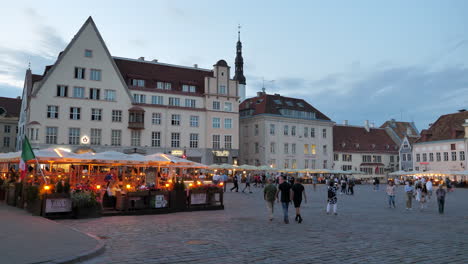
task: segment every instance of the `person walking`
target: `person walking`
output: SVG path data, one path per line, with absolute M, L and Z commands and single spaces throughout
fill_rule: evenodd
M 433 192 L 433 186 L 432 179 L 429 179 L 426 183 L 427 195 L 428 193 L 427 197 L 429 201 L 430 200 L 432 196 Z
M 296 212 L 295 222 L 302 223 L 303 220 L 300 212 L 300 208 L 302 200 L 302 197 L 304 197 L 304 202 L 307 203 L 307 200 L 304 186 L 302 184 L 302 179 L 298 178 L 296 182 L 291 188 L 292 193 L 291 194 L 294 205 Z
M 444 207 L 445 201 L 446 191 L 443 184 L 440 184 L 436 192 L 437 199 L 438 203 L 439 214 L 444 214 Z
M 333 209 L 334 215 L 337 215 L 337 187 L 336 187 L 334 182 L 332 181 L 330 181 L 328 188 L 327 196 L 328 196 L 327 202 L 327 206 L 326 210 L 327 214 L 330 214 L 330 210 L 333 205 Z
M 291 188 L 290 184 L 286 181 L 286 177 L 282 176 L 281 178 L 280 176 L 280 184 L 278 190 L 276 194 L 276 198 L 279 202 L 281 201 L 283 211 L 284 221 L 285 224 L 289 224 L 289 219 L 288 214 L 289 204 L 291 201 L 290 192 Z M 281 199 L 278 198 L 279 194 L 280 192 L 281 194 Z
M 312 179 L 313 186 L 313 190 L 316 191 L 316 186 L 318 181 L 317 176 L 314 175 Z
M 416 196 L 415 200 L 419 202 L 420 202 L 421 198 L 422 188 L 422 184 L 420 180 L 418 180 L 415 185 Z
M 345 178 L 343 177 L 341 180 L 341 194 L 346 194 L 346 190 L 347 182 Z
M 269 213 L 269 220 L 272 221 L 273 219 L 274 208 L 274 204 L 276 197 L 277 189 L 275 185 L 274 186 L 273 181 L 272 179 L 268 179 L 268 184 L 265 186 L 264 191 L 264 199 L 266 202 Z
M 412 201 L 414 193 L 414 189 L 411 181 L 407 181 L 405 187 L 405 192 L 407 196 L 406 205 L 406 209 L 408 210 L 412 210 Z
M 243 194 L 244 192 L 247 188 L 249 189 L 249 193 L 252 193 L 250 184 L 252 179 L 251 178 L 251 174 L 249 174 L 251 173 L 247 174 L 245 181 L 245 186 L 243 190 L 242 189 Z
M 349 179 L 348 188 L 348 192 L 350 195 L 354 195 L 354 188 L 355 182 L 353 178 L 351 178 Z
M 422 210 L 426 207 L 427 197 L 427 190 L 425 184 L 424 186 L 421 190 L 420 201 L 419 200 L 420 204 L 420 210 Z
M 388 185 L 387 186 L 386 191 L 388 196 L 388 200 L 389 208 L 391 208 L 393 204 L 393 209 L 394 208 L 396 208 L 395 203 L 395 191 L 396 187 L 393 181 L 389 181 Z
M 221 181 L 223 182 L 223 189 L 225 193 L 227 188 L 227 186 L 226 188 L 228 181 L 228 177 L 226 172 L 225 171 L 221 177 Z
M 237 191 L 238 193 L 239 187 L 238 181 L 239 177 L 238 175 L 234 175 L 233 180 L 233 182 L 234 186 L 229 190 L 232 192 L 232 190 L 236 189 L 236 193 Z

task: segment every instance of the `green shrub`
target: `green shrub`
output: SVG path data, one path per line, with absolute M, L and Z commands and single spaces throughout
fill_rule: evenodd
M 63 192 L 66 193 L 70 193 L 70 185 L 68 181 L 66 181 L 63 188 Z
M 96 199 L 96 197 L 94 193 L 90 192 L 77 192 L 79 193 L 74 193 L 71 195 L 72 205 L 73 207 L 82 208 L 94 208 L 98 206 L 99 206 L 99 202 Z
M 182 182 L 184 181 L 181 181 L 177 180 L 174 185 L 174 186 L 173 190 L 176 191 L 185 191 L 186 187 L 184 183 Z
M 27 200 L 28 204 L 33 202 L 39 199 L 39 186 L 35 185 L 31 185 L 26 187 L 27 196 Z
M 64 187 L 61 181 L 59 181 L 56 186 L 56 192 L 59 193 L 63 193 L 64 191 Z

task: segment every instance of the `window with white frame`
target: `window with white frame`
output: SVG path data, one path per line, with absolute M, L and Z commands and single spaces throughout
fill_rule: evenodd
M 257 142 L 255 142 L 254 146 L 254 150 L 257 155 L 259 152 L 259 143 Z
M 313 144 L 311 146 L 311 152 L 310 153 L 314 155 L 316 154 L 316 146 L 317 145 Z
M 100 100 L 100 89 L 96 88 L 90 88 L 90 90 L 89 99 L 96 100 Z
M 429 153 L 429 161 L 432 162 L 434 161 L 434 153 Z
M 287 169 L 289 168 L 289 159 L 285 159 L 284 162 L 284 168 Z
M 309 154 L 309 144 L 304 144 L 304 154 Z
M 101 138 L 102 130 L 100 129 L 95 128 L 91 128 L 90 144 L 93 145 L 101 145 Z
M 198 127 L 199 125 L 199 116 L 190 116 L 190 127 Z
M 163 96 L 152 96 L 152 104 L 161 105 L 163 105 Z
M 275 153 L 276 147 L 276 143 L 275 142 L 271 142 L 270 145 L 270 153 Z
M 259 125 L 257 124 L 255 124 L 254 129 L 254 135 L 257 136 L 258 136 L 259 132 Z
M 182 85 L 182 91 L 185 92 L 195 93 L 196 91 L 196 86 L 190 85 Z
M 220 118 L 217 117 L 213 117 L 212 120 L 212 127 L 215 128 L 220 128 Z
M 95 69 L 91 69 L 90 76 L 90 80 L 99 81 L 101 81 L 101 70 Z
M 212 145 L 213 149 L 220 149 L 220 135 L 212 135 Z
M 464 161 L 465 159 L 465 152 L 464 151 L 460 151 L 459 155 L 460 157 L 460 161 Z
M 224 147 L 226 149 L 232 149 L 232 136 L 230 135 L 225 135 L 224 138 L 224 144 L 225 142 Z
M 91 120 L 94 121 L 101 121 L 102 119 L 102 109 L 92 108 L 91 111 Z
M 181 116 L 178 114 L 172 114 L 171 119 L 171 124 L 174 126 L 179 126 L 181 122 Z
M 316 160 L 311 160 L 311 169 L 316 169 Z
M 309 127 L 304 127 L 304 137 L 307 138 L 309 133 L 308 128 Z
M 220 105 L 221 105 L 219 101 L 213 101 L 213 110 L 220 110 Z
M 292 169 L 297 169 L 297 163 L 296 159 L 292 159 Z
M 152 124 L 159 125 L 161 124 L 161 113 L 152 113 Z
M 172 106 L 180 106 L 180 98 L 173 97 L 169 97 L 169 105 Z
M 5 125 L 4 128 L 4 133 L 8 133 L 7 134 L 11 132 L 11 126 L 9 125 Z
M 449 159 L 449 157 L 448 152 L 444 152 L 444 161 L 448 161 Z
M 423 153 L 422 158 L 423 156 L 423 162 L 427 162 L 427 153 Z
M 327 137 L 327 129 L 323 129 L 322 132 L 322 137 L 325 138 Z
M 59 107 L 57 106 L 56 106 L 51 105 L 47 106 L 47 118 L 56 119 L 58 119 L 58 115 Z
M 275 124 L 270 124 L 270 135 L 275 135 Z
M 291 135 L 294 136 L 296 135 L 296 126 L 292 126 L 291 129 Z
M 76 98 L 84 98 L 84 87 L 73 87 L 73 97 Z
M 145 87 L 145 80 L 139 79 L 131 79 L 130 81 L 132 86 L 143 87 Z
M 324 160 L 323 163 L 323 168 L 326 169 L 327 169 L 327 162 L 328 164 L 327 160 Z M 382 167 L 381 169 L 383 169 Z
M 288 135 L 289 133 L 289 129 L 288 125 L 285 125 L 284 128 L 284 135 Z
M 105 92 L 104 96 L 106 101 L 116 101 L 116 91 L 114 90 L 106 89 Z
M 441 154 L 442 153 L 438 152 L 436 154 L 436 161 L 440 162 L 441 160 Z
M 56 96 L 61 97 L 67 97 L 68 95 L 68 86 L 64 85 L 57 85 L 57 91 Z
M 3 140 L 3 147 L 9 147 L 10 145 L 10 137 L 4 137 Z
M 315 136 L 315 128 L 310 128 L 310 132 L 311 138 L 314 138 Z
M 133 94 L 133 102 L 136 103 L 142 103 L 142 104 L 146 103 L 146 95 L 142 94 Z
M 224 111 L 231 112 L 232 112 L 232 103 L 230 102 L 225 102 L 224 105 Z
M 79 107 L 70 107 L 70 119 L 73 120 L 80 120 L 80 118 L 81 108 Z
M 417 154 L 416 155 L 416 162 L 420 162 L 421 161 L 421 157 L 419 153 Z
M 91 58 L 93 55 L 93 51 L 88 49 L 86 49 L 84 54 L 85 56 L 86 57 Z
M 77 67 L 75 67 L 74 75 L 76 79 L 85 79 L 85 68 Z
M 219 85 L 219 88 L 218 93 L 221 94 L 227 94 L 226 86 L 224 85 Z
M 185 99 L 185 107 L 195 108 L 196 106 L 196 100 L 194 99 Z
M 140 146 L 141 144 L 141 131 L 139 130 L 132 130 L 131 133 L 131 146 Z
M 231 129 L 232 127 L 232 119 L 230 118 L 225 118 L 224 121 L 224 128 L 227 129 Z
M 171 90 L 172 88 L 172 84 L 167 82 L 164 84 L 164 89 L 167 90 Z
M 307 169 L 309 168 L 309 160 L 305 159 L 307 160 L 304 160 L 304 168 Z
M 122 122 L 122 111 L 120 110 L 112 110 L 112 122 Z
M 157 131 L 153 131 L 152 133 L 151 142 L 152 142 L 151 146 L 154 147 L 160 147 L 161 145 L 161 132 Z
M 46 127 L 46 144 L 57 144 L 57 134 L 58 128 L 56 127 Z
M 402 154 L 402 161 L 406 161 L 407 160 L 406 157 L 407 157 L 406 154 Z
M 190 133 L 189 138 L 189 147 L 192 148 L 198 148 L 198 134 L 194 133 Z
M 452 153 L 451 151 L 451 159 L 452 161 L 456 161 L 457 159 L 457 154 L 454 150 Z
M 111 145 L 114 146 L 121 146 L 121 130 L 113 130 L 115 129 L 111 130 Z
M 291 150 L 292 154 L 296 154 L 296 145 L 297 144 L 293 143 L 291 145 Z
M 80 128 L 69 128 L 69 144 L 72 145 L 78 145 L 80 142 Z
M 289 144 L 288 143 L 284 143 L 284 154 L 288 154 L 289 152 Z
M 171 133 L 171 147 L 174 148 L 179 148 L 180 146 L 180 133 L 176 133 L 175 132 Z

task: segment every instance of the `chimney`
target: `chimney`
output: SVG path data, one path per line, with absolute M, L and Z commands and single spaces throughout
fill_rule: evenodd
M 343 123 L 344 126 L 348 126 L 348 120 L 344 120 Z
M 198 64 L 194 64 L 193 66 L 194 68 L 198 68 Z
M 143 61 L 145 61 L 145 58 L 143 57 L 139 57 L 138 60 Z
M 259 97 L 263 95 L 263 92 L 257 92 L 257 97 Z
M 370 132 L 369 121 L 370 120 L 366 120 L 365 123 L 365 128 L 367 132 Z
M 154 59 L 151 61 L 157 63 L 158 61 L 158 59 Z M 144 58 L 143 57 L 143 59 L 144 59 Z
M 16 99 L 21 99 L 21 96 L 17 96 Z

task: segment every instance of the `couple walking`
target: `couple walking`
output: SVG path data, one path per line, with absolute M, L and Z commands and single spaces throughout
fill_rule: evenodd
M 280 184 L 279 184 L 278 190 L 273 183 L 271 179 L 268 180 L 268 184 L 264 190 L 264 198 L 267 204 L 268 209 L 270 214 L 269 218 L 271 222 L 273 219 L 274 205 L 275 201 L 281 202 L 283 210 L 284 219 L 284 223 L 287 224 L 289 223 L 289 218 L 288 213 L 289 205 L 292 201 L 296 210 L 296 214 L 295 221 L 301 224 L 303 220 L 300 211 L 300 206 L 302 202 L 302 197 L 304 197 L 304 202 L 307 203 L 307 200 L 304 187 L 301 183 L 300 179 L 296 181 L 293 185 L 287 182 L 285 177 L 281 176 L 279 179 Z

